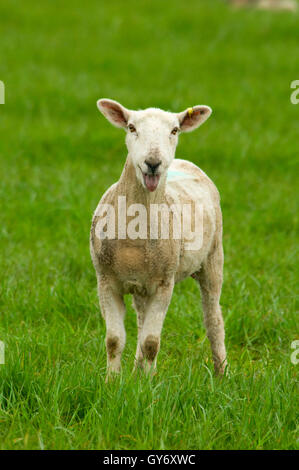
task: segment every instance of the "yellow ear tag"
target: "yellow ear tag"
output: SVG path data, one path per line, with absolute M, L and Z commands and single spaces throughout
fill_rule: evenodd
M 193 108 L 188 108 L 188 113 L 190 119 L 193 113 Z

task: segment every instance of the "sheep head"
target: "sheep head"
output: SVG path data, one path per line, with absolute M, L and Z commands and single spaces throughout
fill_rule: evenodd
M 180 132 L 189 132 L 200 126 L 210 115 L 212 111 L 210 107 L 202 105 L 198 105 L 179 113 L 175 113 L 167 112 L 157 108 L 151 108 L 136 111 L 127 109 L 117 102 L 109 99 L 101 99 L 96 103 L 100 111 L 114 126 L 126 129 L 126 143 L 129 155 L 135 168 L 137 178 L 145 189 L 151 192 L 155 191 L 161 178 L 166 178 L 167 170 L 175 156 L 175 152 L 178 141 L 178 136 Z

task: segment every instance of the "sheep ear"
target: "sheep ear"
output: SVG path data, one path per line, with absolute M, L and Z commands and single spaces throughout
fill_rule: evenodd
M 182 112 L 178 114 L 180 126 L 181 131 L 185 132 L 189 132 L 195 129 L 208 119 L 212 112 L 212 109 L 208 106 L 202 105 L 198 105 L 191 108 L 189 108 Z
M 97 101 L 97 106 L 100 111 L 114 126 L 122 128 L 126 127 L 129 117 L 130 112 L 118 102 L 108 99 L 101 99 Z

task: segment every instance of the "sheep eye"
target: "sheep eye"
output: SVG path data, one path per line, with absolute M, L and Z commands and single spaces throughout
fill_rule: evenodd
M 129 124 L 128 128 L 130 131 L 130 132 L 134 133 L 132 132 L 136 132 L 136 129 L 133 124 Z
M 175 127 L 171 132 L 172 135 L 176 135 L 179 129 L 177 128 L 179 127 Z

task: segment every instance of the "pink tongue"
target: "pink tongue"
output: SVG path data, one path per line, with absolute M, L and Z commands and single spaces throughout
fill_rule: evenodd
M 159 182 L 160 176 L 161 175 L 147 175 L 147 173 L 144 177 L 145 184 L 148 190 L 152 192 L 157 188 Z

